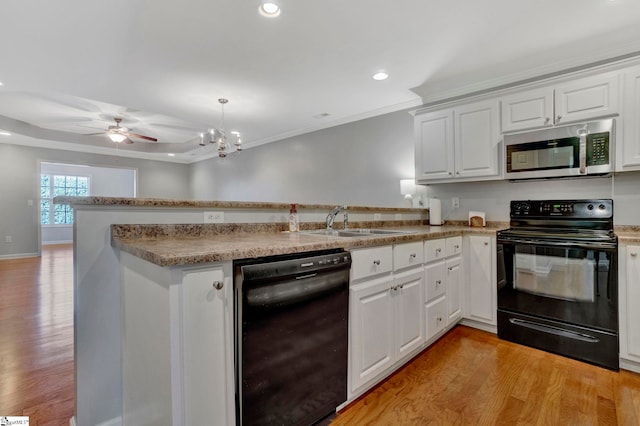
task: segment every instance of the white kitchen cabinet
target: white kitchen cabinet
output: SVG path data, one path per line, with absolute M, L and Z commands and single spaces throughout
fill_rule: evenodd
M 462 316 L 461 291 L 463 282 L 462 267 L 462 237 L 450 237 L 445 239 L 425 240 L 425 247 L 425 308 L 426 340 L 431 339 L 448 326 L 457 323 Z
M 123 298 L 122 401 L 123 406 L 122 425 L 142 425 L 171 424 L 175 426 L 195 424 L 235 424 L 233 365 L 233 335 L 231 262 L 199 267 L 175 268 L 159 267 L 127 253 L 120 253 Z
M 394 271 L 398 271 L 415 266 L 422 265 L 424 257 L 424 244 L 420 241 L 415 242 L 398 244 L 393 247 L 393 267 Z
M 390 273 L 393 268 L 393 257 L 392 246 L 382 246 L 353 250 L 351 252 L 352 260 L 351 277 L 351 281 L 355 281 L 381 274 Z
M 414 121 L 415 143 L 415 172 L 416 180 L 420 182 L 453 178 L 455 169 L 454 164 L 454 140 L 453 109 L 446 109 L 416 116 Z
M 640 311 L 638 307 L 640 304 L 640 246 L 636 245 L 623 245 L 619 249 L 620 256 L 619 260 L 620 264 L 619 297 L 619 330 L 621 367 L 640 372 Z M 625 360 L 632 361 L 631 365 L 626 365 Z
M 359 392 L 379 379 L 384 372 L 390 370 L 394 365 L 398 366 L 421 348 L 425 341 L 424 308 L 424 271 L 422 266 L 423 252 L 423 242 L 417 242 L 387 246 L 352 250 L 352 275 L 362 276 L 362 274 L 353 274 L 355 270 L 367 271 L 373 261 L 392 255 L 397 266 L 392 273 L 383 272 L 353 281 L 350 293 L 350 366 L 349 370 L 350 382 L 350 395 Z
M 423 344 L 425 340 L 425 336 L 423 319 L 424 279 L 424 272 L 421 265 L 416 269 L 409 270 L 395 275 L 392 296 L 395 301 L 396 315 L 397 359 L 400 360 L 411 354 Z
M 468 250 L 466 251 L 465 258 L 467 262 L 468 277 L 466 281 L 466 287 L 464 297 L 466 301 L 464 314 L 465 318 L 493 326 L 497 326 L 496 317 L 497 302 L 496 279 L 496 256 L 495 237 L 476 235 L 468 235 Z
M 462 316 L 461 301 L 462 269 L 461 256 L 456 256 L 447 259 L 445 263 L 446 269 L 446 289 L 447 311 L 447 324 L 452 324 L 458 322 Z
M 502 97 L 501 102 L 502 132 L 508 132 L 555 126 L 576 122 L 617 115 L 620 109 L 619 94 L 619 82 L 620 76 L 616 71 L 605 74 L 583 78 L 543 88 L 539 88 L 522 92 L 518 92 Z
M 391 366 L 395 360 L 394 336 L 396 323 L 395 319 L 394 300 L 392 294 L 393 278 L 389 276 L 383 276 L 352 287 L 350 293 L 350 318 L 351 342 L 349 351 L 350 357 L 350 387 L 353 392 L 373 381 L 380 374 Z
M 443 110 L 416 114 L 414 122 L 415 142 L 415 160 L 416 180 L 421 183 L 474 178 L 499 178 L 500 170 L 500 150 L 499 105 L 497 100 L 489 100 L 458 106 Z
M 640 168 L 640 67 L 634 67 L 627 70 L 624 74 L 624 121 L 623 138 L 617 137 L 619 155 L 617 163 L 621 166 L 615 168 L 619 171 L 626 170 L 636 170 Z

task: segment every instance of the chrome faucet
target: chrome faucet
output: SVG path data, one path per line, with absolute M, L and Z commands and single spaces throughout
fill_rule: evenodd
M 333 224 L 337 215 L 342 212 L 344 216 L 344 229 L 348 229 L 348 217 L 347 206 L 346 205 L 342 206 L 337 206 L 327 215 L 326 220 L 326 230 L 333 230 Z

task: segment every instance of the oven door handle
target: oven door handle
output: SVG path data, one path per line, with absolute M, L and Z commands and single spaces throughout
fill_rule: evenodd
M 539 239 L 524 239 L 507 237 L 507 238 L 502 237 L 497 240 L 497 244 L 511 244 L 534 245 L 538 245 L 558 247 L 584 248 L 591 249 L 616 249 L 616 243 L 589 242 L 587 241 L 550 241 Z
M 579 333 L 572 330 L 552 326 L 515 318 L 510 318 L 508 321 L 515 325 L 546 333 L 548 333 L 560 336 L 590 343 L 598 343 L 600 340 L 596 337 L 583 333 Z

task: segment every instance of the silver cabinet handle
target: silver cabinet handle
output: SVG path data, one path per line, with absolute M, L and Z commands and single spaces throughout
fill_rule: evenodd
M 548 117 L 546 117 L 544 123 L 547 124 L 549 123 L 551 119 Z
M 556 122 L 559 122 L 561 119 L 562 118 L 561 115 L 558 115 L 556 119 Z
M 373 264 L 376 265 L 378 265 L 378 267 L 381 263 L 382 262 L 378 259 L 374 260 L 373 259 Z
M 454 245 L 455 250 L 456 249 L 459 249 L 459 245 Z
M 436 254 L 439 254 L 441 252 L 441 248 L 437 248 L 436 250 Z
M 451 176 L 452 174 L 452 172 L 448 172 L 448 175 Z
M 217 290 L 221 290 L 224 286 L 224 285 L 223 281 L 214 281 L 213 284 L 213 288 L 215 288 Z
M 460 175 L 460 172 L 458 171 L 457 170 L 456 175 Z
M 442 317 L 437 317 L 437 322 L 442 322 Z
M 488 246 L 489 243 L 488 242 L 484 242 L 484 245 L 487 246 Z
M 439 286 L 443 283 L 442 282 L 441 280 L 437 280 L 435 283 L 437 288 Z
M 415 258 L 417 257 L 416 253 L 411 253 L 409 257 L 411 258 Z
M 632 252 L 630 253 L 631 257 L 635 257 L 633 258 L 637 257 L 637 252 Z
M 455 268 L 453 267 L 449 267 L 448 270 L 451 271 Z

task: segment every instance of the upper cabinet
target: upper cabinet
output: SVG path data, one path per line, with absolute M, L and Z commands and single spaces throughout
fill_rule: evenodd
M 416 115 L 414 124 L 416 147 L 415 145 L 416 179 L 422 183 L 437 181 L 448 181 L 500 178 L 500 153 L 499 104 L 497 100 L 489 100 Z
M 508 132 L 555 126 L 619 114 L 619 74 L 615 72 L 605 74 L 575 80 L 549 87 L 520 92 L 505 96 L 501 99 L 502 109 L 502 132 Z
M 634 67 L 627 70 L 624 74 L 624 113 L 625 117 L 623 130 L 624 132 L 623 138 L 617 138 L 621 143 L 618 147 L 618 151 L 620 155 L 616 163 L 621 166 L 616 170 L 638 170 L 640 167 L 640 67 Z

